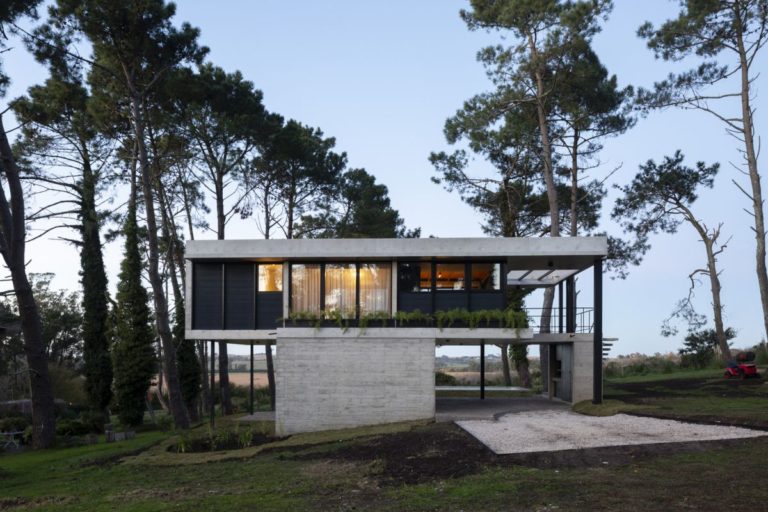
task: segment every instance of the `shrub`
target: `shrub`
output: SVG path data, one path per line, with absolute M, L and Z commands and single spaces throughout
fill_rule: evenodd
M 22 416 L 13 416 L 0 419 L 0 432 L 20 432 L 25 430 L 30 425 L 30 421 L 26 418 Z
M 79 421 L 88 429 L 89 433 L 99 434 L 104 432 L 105 419 L 104 414 L 98 411 L 83 411 L 80 415 Z
M 627 376 L 670 373 L 679 369 L 682 357 L 676 354 L 671 353 L 664 355 L 658 353 L 651 356 L 642 354 L 633 354 L 629 356 L 620 356 L 605 363 L 605 375 L 607 378 Z
M 755 352 L 756 356 L 755 363 L 761 365 L 768 365 L 768 343 L 764 340 L 758 344 L 754 347 L 753 351 Z
M 704 368 L 712 364 L 715 358 L 718 343 L 716 337 L 716 333 L 714 329 L 705 329 L 696 332 L 692 332 L 687 335 L 685 339 L 683 348 L 678 351 L 681 356 L 681 367 Z M 735 337 L 736 333 L 731 327 L 725 330 L 726 341 Z
M 65 419 L 57 422 L 56 429 L 56 434 L 62 436 L 81 436 L 90 433 L 89 427 L 79 420 L 69 420 Z
M 164 414 L 158 414 L 156 417 L 156 422 L 157 426 L 162 432 L 166 432 L 170 431 L 173 427 L 173 421 L 171 416 Z
M 444 373 L 441 371 L 436 371 L 435 374 L 435 385 L 440 386 L 454 386 L 459 384 L 458 380 L 454 376 Z

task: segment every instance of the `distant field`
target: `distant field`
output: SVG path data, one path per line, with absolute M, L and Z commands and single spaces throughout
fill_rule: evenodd
M 480 377 L 480 371 L 471 372 L 473 371 L 443 371 L 443 373 L 455 377 L 459 382 L 459 384 L 466 385 L 479 385 Z M 501 382 L 503 378 L 501 371 L 493 371 L 491 372 L 486 372 L 485 377 L 486 383 Z
M 229 377 L 230 383 L 240 386 L 250 386 L 250 372 L 240 372 L 236 373 L 230 372 Z M 266 387 L 268 384 L 268 380 L 267 373 L 255 372 L 254 375 L 254 387 Z M 218 375 L 216 375 L 216 379 L 218 382 Z

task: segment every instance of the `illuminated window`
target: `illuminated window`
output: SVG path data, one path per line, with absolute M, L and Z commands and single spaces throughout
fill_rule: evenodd
M 282 284 L 283 276 L 283 268 L 282 264 L 259 264 L 258 269 L 258 275 L 259 279 L 258 284 L 258 292 L 280 292 L 283 288 Z
M 471 268 L 472 277 L 471 286 L 472 290 L 501 290 L 501 265 L 498 263 L 472 263 Z
M 355 318 L 356 314 L 356 267 L 354 263 L 345 263 L 341 264 L 325 264 L 325 311 L 340 311 L 343 318 Z
M 398 289 L 401 292 L 429 292 L 431 289 L 431 263 L 427 262 L 405 262 L 399 264 Z
M 319 312 L 321 308 L 320 305 L 321 294 L 320 289 L 321 282 L 320 275 L 320 264 L 293 264 L 291 267 L 291 311 L 296 312 Z
M 441 263 L 436 264 L 436 287 L 438 291 L 453 290 L 465 290 L 465 265 L 462 263 L 453 263 L 449 264 Z
M 391 265 L 387 264 L 373 264 L 365 263 L 360 265 L 360 312 L 361 316 L 366 314 L 375 313 L 384 313 L 391 314 Z

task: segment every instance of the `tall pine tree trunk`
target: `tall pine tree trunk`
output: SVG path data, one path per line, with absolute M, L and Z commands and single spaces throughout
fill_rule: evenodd
M 10 195 L 10 203 L 5 192 L 5 187 L 0 187 L 0 252 L 10 272 L 15 296 L 17 301 L 29 374 L 32 402 L 32 445 L 36 448 L 47 448 L 53 445 L 55 438 L 54 398 L 45 353 L 40 315 L 26 272 L 25 249 L 26 234 L 24 196 L 18 168 L 0 114 L 0 172 L 5 179 Z
M 717 265 L 717 255 L 724 250 L 724 246 L 720 247 L 719 251 L 715 251 L 715 245 L 720 234 L 720 227 L 708 232 L 707 228 L 698 220 L 688 208 L 683 205 L 678 203 L 676 206 L 684 212 L 684 217 L 692 226 L 697 232 L 705 247 L 707 259 L 707 266 L 706 273 L 710 280 L 710 289 L 712 297 L 713 317 L 715 328 L 716 339 L 724 362 L 729 361 L 732 357 L 728 343 L 722 315 L 721 285 L 718 274 Z M 695 271 L 691 278 L 697 273 L 704 273 L 700 271 Z
M 199 420 L 196 406 L 199 393 L 201 373 L 198 361 L 195 354 L 195 346 L 194 341 L 185 339 L 185 308 L 184 297 L 179 279 L 180 272 L 177 264 L 183 268 L 183 261 L 181 257 L 181 251 L 176 248 L 180 245 L 177 235 L 176 225 L 173 221 L 171 208 L 168 203 L 162 181 L 155 180 L 162 221 L 162 233 L 167 245 L 166 261 L 174 298 L 175 316 L 173 335 L 176 350 L 178 371 L 182 395 L 191 421 L 195 422 Z
M 551 142 L 549 136 L 549 124 L 546 106 L 546 92 L 543 76 L 543 70 L 537 66 L 534 75 L 536 86 L 536 111 L 542 147 L 542 153 L 543 171 L 546 188 L 550 217 L 550 237 L 560 237 L 559 222 L 559 212 L 556 188 L 554 178 Z M 544 293 L 540 323 L 540 332 L 545 333 L 551 332 L 551 321 L 554 296 L 554 287 L 545 288 Z M 544 344 L 539 344 L 539 354 L 543 389 L 548 391 L 549 377 L 549 370 L 548 366 L 549 356 L 548 346 Z M 529 47 L 533 63 L 537 63 L 540 59 L 533 36 L 529 34 Z
M 515 368 L 520 382 L 520 385 L 527 388 L 531 388 L 531 380 L 529 367 L 529 363 L 527 355 L 527 346 L 520 344 L 511 344 L 509 347 L 509 354 L 515 364 Z
M 512 382 L 510 370 L 509 351 L 509 346 L 508 342 L 503 344 L 497 345 L 501 350 L 502 371 L 505 384 L 505 386 L 512 386 Z
M 222 414 L 227 415 L 233 414 L 233 407 L 231 397 L 228 362 L 228 345 L 226 341 L 219 341 L 219 385 L 221 402 Z M 217 233 L 217 240 L 225 240 L 225 234 L 226 220 L 224 210 L 224 200 L 223 177 L 221 172 L 217 172 L 215 188 L 216 193 Z
M 153 293 L 155 312 L 156 328 L 162 344 L 164 369 L 166 375 L 169 398 L 169 405 L 176 427 L 182 429 L 189 429 L 189 415 L 181 393 L 176 357 L 176 352 L 170 327 L 167 299 L 163 287 L 163 281 L 159 271 L 159 255 L 158 228 L 155 216 L 155 210 L 153 188 L 153 180 L 147 154 L 144 130 L 143 109 L 143 100 L 134 93 L 131 98 L 131 109 L 134 132 L 138 149 L 138 154 L 145 208 L 147 226 L 148 260 L 148 274 Z
M 768 270 L 766 266 L 766 233 L 761 183 L 761 179 L 758 168 L 757 155 L 754 142 L 754 129 L 752 108 L 750 102 L 750 90 L 749 63 L 743 37 L 743 30 L 740 22 L 741 17 L 738 11 L 736 17 L 738 21 L 737 40 L 741 71 L 741 106 L 744 143 L 744 155 L 747 165 L 751 188 L 752 211 L 754 219 L 754 232 L 756 244 L 756 271 L 762 309 L 765 334 L 768 340 Z
M 705 239 L 704 241 L 707 254 L 708 267 L 708 273 L 710 280 L 712 298 L 713 316 L 714 320 L 716 337 L 723 361 L 726 362 L 732 359 L 732 357 L 726 336 L 722 313 L 721 290 L 721 284 L 717 273 L 716 256 L 713 249 L 714 240 L 710 239 Z

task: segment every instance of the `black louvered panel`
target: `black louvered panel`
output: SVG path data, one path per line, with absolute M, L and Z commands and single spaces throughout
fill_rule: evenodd
M 251 263 L 225 263 L 225 270 L 225 329 L 229 330 L 242 329 L 255 329 L 255 283 L 254 279 L 255 265 Z
M 283 316 L 283 292 L 262 292 L 258 294 L 257 305 L 257 329 L 274 329 L 283 324 L 277 320 Z
M 497 309 L 502 311 L 505 307 L 505 301 L 504 294 L 500 292 L 484 292 L 472 291 L 470 294 L 470 311 L 489 310 Z
M 193 329 L 222 329 L 222 263 L 195 263 L 193 270 Z

